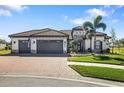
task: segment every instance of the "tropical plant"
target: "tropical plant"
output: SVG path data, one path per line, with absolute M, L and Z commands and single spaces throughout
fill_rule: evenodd
M 122 47 L 124 47 L 124 38 L 123 38 L 121 39 L 120 40 L 121 45 L 122 43 Z
M 116 34 L 114 29 L 112 27 L 111 34 L 111 41 L 112 49 L 112 53 L 114 53 L 114 49 L 116 40 Z
M 78 41 L 72 40 L 72 42 L 71 40 L 69 44 L 70 50 L 69 49 L 70 53 L 77 53 L 78 52 L 77 47 Z
M 106 28 L 106 24 L 102 22 L 101 23 L 102 18 L 103 17 L 99 15 L 97 16 L 96 17 L 93 21 L 94 22 L 87 21 L 83 23 L 83 28 L 84 30 L 88 30 L 88 32 L 92 33 L 94 37 L 94 53 L 96 48 L 95 42 L 96 44 L 96 30 L 100 28 L 104 29 L 103 30 L 104 32 Z
M 85 36 L 86 38 L 90 39 L 90 52 L 92 52 L 92 41 L 93 31 L 89 30 L 87 30 Z
M 5 40 L 1 39 L 0 38 L 0 43 L 5 44 L 7 43 Z

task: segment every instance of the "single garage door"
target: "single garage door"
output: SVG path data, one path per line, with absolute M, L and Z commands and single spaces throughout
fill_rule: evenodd
M 49 54 L 54 53 L 52 54 L 57 53 L 63 53 L 63 40 L 37 40 L 37 53 L 44 53 L 42 54 L 48 53 L 46 54 L 51 53 Z
M 28 40 L 19 40 L 19 53 L 30 53 L 30 49 L 29 42 Z

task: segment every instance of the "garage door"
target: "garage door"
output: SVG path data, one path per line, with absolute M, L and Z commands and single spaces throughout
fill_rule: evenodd
M 19 53 L 30 53 L 29 41 L 27 40 L 19 40 Z
M 52 54 L 57 53 L 63 53 L 63 41 L 61 40 L 38 40 L 37 43 L 37 52 L 40 53 L 54 53 Z

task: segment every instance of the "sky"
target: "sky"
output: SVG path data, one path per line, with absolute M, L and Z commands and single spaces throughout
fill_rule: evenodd
M 76 26 L 80 26 L 86 21 L 90 21 L 92 22 L 94 18 L 98 15 L 102 15 L 103 17 L 102 21 L 107 25 L 107 28 L 104 33 L 106 33 L 109 35 L 112 28 L 114 28 L 117 36 L 117 38 L 124 38 L 124 30 L 123 32 L 124 24 L 124 6 L 120 5 L 113 6 L 105 5 L 31 5 L 24 5 L 26 6 L 20 5 L 0 5 L 0 38 L 10 41 L 10 39 L 8 36 L 8 35 L 20 32 L 22 32 L 37 29 L 50 28 L 58 30 L 70 30 L 74 27 Z M 102 29 L 98 29 L 97 31 L 102 31 Z

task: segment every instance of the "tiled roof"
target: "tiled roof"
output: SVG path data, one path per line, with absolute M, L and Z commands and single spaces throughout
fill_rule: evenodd
M 59 30 L 62 32 L 69 35 L 69 39 L 72 39 L 72 30 Z
M 66 36 L 67 38 L 68 34 L 64 33 L 63 32 L 52 29 L 48 28 L 46 28 L 44 29 L 34 30 L 23 32 L 10 35 L 8 36 L 11 37 L 29 37 L 42 36 L 63 36 L 61 37 L 65 36 L 64 37 Z
M 72 39 L 72 30 L 60 30 L 60 31 L 48 28 L 44 28 L 46 29 L 41 29 L 28 31 L 14 34 L 8 36 L 11 37 L 48 37 L 46 36 L 51 37 L 69 37 L 69 39 Z M 97 37 L 98 36 L 102 36 L 107 35 L 107 34 L 100 32 L 96 32 Z

